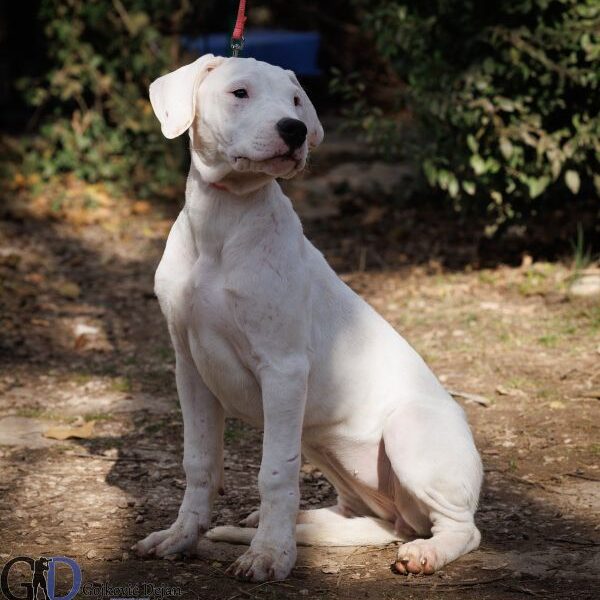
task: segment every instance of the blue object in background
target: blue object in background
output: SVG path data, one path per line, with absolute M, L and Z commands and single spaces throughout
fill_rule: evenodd
M 317 59 L 320 41 L 319 33 L 310 31 L 304 32 L 280 30 L 257 29 L 246 31 L 244 48 L 241 53 L 240 57 L 250 57 L 293 70 L 298 76 L 317 76 L 321 74 L 317 64 Z M 223 56 L 230 56 L 230 34 L 220 33 L 213 33 L 197 37 L 186 37 L 182 39 L 184 48 L 191 52 L 201 55 L 208 53 Z

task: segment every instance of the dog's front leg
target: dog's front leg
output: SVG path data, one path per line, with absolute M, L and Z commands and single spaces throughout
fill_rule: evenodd
M 296 555 L 295 526 L 299 507 L 299 470 L 301 458 L 301 437 L 307 388 L 308 368 L 303 358 L 263 369 L 260 378 L 264 418 L 264 430 L 262 458 L 258 481 L 261 499 L 259 527 L 249 549 L 230 567 L 230 571 L 238 577 L 258 582 L 284 579 L 295 565 Z
M 176 378 L 184 425 L 184 453 L 183 464 L 186 477 L 186 488 L 177 519 L 168 529 L 152 533 L 133 547 L 141 556 L 154 555 L 163 557 L 183 552 L 194 553 L 199 538 L 209 527 L 213 502 L 217 491 L 222 484 L 224 414 L 221 405 L 205 385 L 191 360 L 178 351 L 176 363 Z

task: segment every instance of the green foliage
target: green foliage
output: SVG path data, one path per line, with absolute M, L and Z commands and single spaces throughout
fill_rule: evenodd
M 364 30 L 372 37 L 379 60 L 393 77 L 398 77 L 407 84 L 391 88 L 396 110 L 408 106 L 421 126 L 417 155 L 428 183 L 447 192 L 459 209 L 474 202 L 484 203 L 497 225 L 540 207 L 541 198 L 587 195 L 600 192 L 600 121 L 599 114 L 600 2 L 596 0 L 503 0 L 488 4 L 473 0 L 353 0 L 363 15 Z M 334 87 L 354 103 L 347 116 L 362 128 L 378 150 L 391 154 L 403 146 L 401 121 L 369 106 L 356 78 L 348 80 L 335 79 Z
M 179 172 L 180 157 L 167 150 L 148 99 L 148 84 L 177 60 L 179 26 L 190 9 L 189 0 L 130 0 L 125 4 L 119 0 L 41 0 L 38 17 L 43 21 L 47 45 L 49 68 L 40 80 L 27 79 L 17 82 L 28 103 L 37 109 L 34 114 L 35 133 L 12 144 L 12 157 L 24 174 L 37 173 L 44 181 L 67 171 L 86 181 L 111 182 L 142 194 L 152 191 L 149 186 L 173 183 Z
M 594 262 L 595 258 L 592 253 L 592 248 L 586 243 L 584 231 L 581 223 L 578 223 L 577 228 L 577 234 L 574 240 L 571 240 L 571 244 L 573 255 L 573 269 L 577 272 L 587 268 Z

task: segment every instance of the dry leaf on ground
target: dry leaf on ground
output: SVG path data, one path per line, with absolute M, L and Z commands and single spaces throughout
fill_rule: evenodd
M 52 427 L 45 431 L 43 435 L 47 438 L 61 440 L 65 440 L 69 438 L 87 439 L 92 437 L 95 423 L 95 421 L 90 421 L 80 426 L 58 426 Z

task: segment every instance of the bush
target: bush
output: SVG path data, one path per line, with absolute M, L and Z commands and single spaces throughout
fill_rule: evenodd
M 373 107 L 364 99 L 364 77 L 334 82 L 336 89 L 355 101 L 346 115 L 363 129 L 371 143 L 381 152 L 394 155 L 403 149 L 402 120 L 397 117 L 401 108 L 409 107 L 421 129 L 416 154 L 429 184 L 446 192 L 459 209 L 474 202 L 485 207 L 494 217 L 495 225 L 540 209 L 542 200 L 569 195 L 589 197 L 600 192 L 600 121 L 598 112 L 600 40 L 600 4 L 595 0 L 502 0 L 490 4 L 469 0 L 373 0 L 354 0 L 388 78 L 399 77 L 407 85 L 393 86 L 391 92 L 395 110 L 385 116 L 380 107 Z
M 125 4 L 120 0 L 41 0 L 38 18 L 44 22 L 49 68 L 41 79 L 24 78 L 17 84 L 35 110 L 33 118 L 37 123 L 34 134 L 8 143 L 13 164 L 24 174 L 35 173 L 45 181 L 67 171 L 86 181 L 110 182 L 143 194 L 152 192 L 151 186 L 169 185 L 179 178 L 179 162 L 183 156 L 167 150 L 149 102 L 147 89 L 150 82 L 178 61 L 179 37 L 183 20 L 191 11 L 189 0 L 130 0 Z

